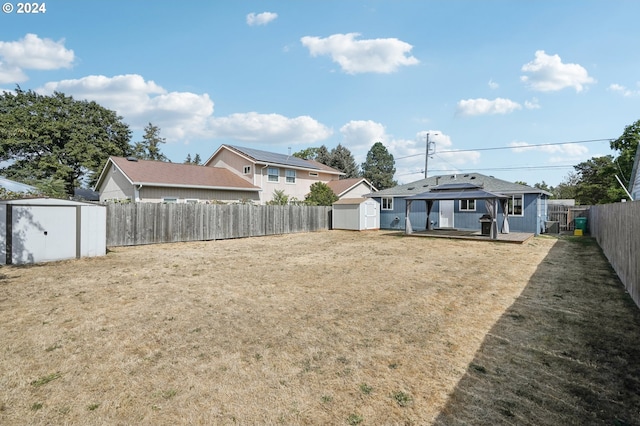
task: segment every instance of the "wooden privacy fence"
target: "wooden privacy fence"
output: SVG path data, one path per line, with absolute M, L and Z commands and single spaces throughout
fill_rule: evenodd
M 200 241 L 316 231 L 329 229 L 329 213 L 332 207 L 314 206 L 280 206 L 243 204 L 231 205 L 136 203 L 132 204 L 107 204 L 107 246 L 124 246 L 174 242 Z
M 589 228 L 592 236 L 595 237 L 602 250 L 636 304 L 640 307 L 640 201 L 591 206 Z

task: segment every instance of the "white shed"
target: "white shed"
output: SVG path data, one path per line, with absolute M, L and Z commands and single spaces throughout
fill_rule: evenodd
M 0 200 L 0 264 L 24 264 L 84 257 L 101 256 L 106 254 L 106 207 L 94 204 L 65 200 L 45 198 L 32 198 L 34 199 Z
M 371 198 L 364 198 L 347 198 L 336 201 L 333 205 L 333 212 L 332 217 L 333 229 L 360 230 L 370 230 L 379 229 L 380 225 L 380 209 L 379 202 Z

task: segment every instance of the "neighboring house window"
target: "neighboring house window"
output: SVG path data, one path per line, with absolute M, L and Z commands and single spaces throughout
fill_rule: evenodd
M 165 203 L 176 203 L 178 202 L 178 198 L 176 197 L 163 197 L 162 200 Z
M 199 199 L 193 199 L 187 198 L 189 199 L 185 199 L 185 203 L 190 204 L 197 204 L 199 203 Z
M 461 199 L 463 200 L 459 200 L 459 210 L 462 211 L 475 211 L 476 209 L 475 204 L 475 200 L 473 199 Z
M 513 195 L 508 201 L 508 214 L 515 216 L 523 216 L 523 195 Z
M 244 166 L 243 169 L 243 174 L 245 174 L 246 175 L 251 173 L 251 167 L 249 164 L 248 166 Z
M 296 171 L 287 169 L 285 172 L 286 179 L 286 183 L 288 183 L 295 184 L 296 180 Z
M 383 197 L 381 200 L 382 205 L 381 209 L 384 210 L 393 210 L 393 198 L 389 197 Z
M 269 167 L 268 170 L 268 181 L 271 182 L 278 182 L 279 180 L 279 168 L 271 167 Z
M 318 175 L 318 173 L 316 172 L 309 172 L 309 176 L 317 177 Z

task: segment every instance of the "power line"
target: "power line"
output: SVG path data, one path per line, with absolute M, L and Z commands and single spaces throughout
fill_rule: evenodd
M 611 137 L 606 139 L 598 139 L 578 141 L 552 143 L 534 144 L 518 146 L 498 147 L 493 147 L 470 149 L 452 150 L 438 151 L 437 154 L 448 153 L 457 153 L 465 152 L 486 151 L 496 150 L 517 149 L 524 149 L 537 147 L 552 146 L 565 145 L 572 144 L 591 143 L 609 141 L 609 142 L 613 140 Z M 425 153 L 419 153 L 401 157 L 394 158 L 396 160 L 404 159 L 408 158 L 425 155 Z
M 537 170 L 566 169 L 570 169 L 574 168 L 574 165 L 547 165 L 543 166 L 520 166 L 502 167 L 480 168 L 475 168 L 463 169 L 457 168 L 453 166 L 449 169 L 434 169 L 430 171 L 437 172 L 449 172 L 453 171 L 458 172 L 481 171 L 497 171 L 520 170 Z M 421 171 L 412 172 L 400 174 L 397 176 L 414 175 L 412 174 L 425 173 L 422 169 Z

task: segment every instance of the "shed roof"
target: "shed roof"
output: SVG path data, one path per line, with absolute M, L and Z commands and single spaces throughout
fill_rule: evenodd
M 332 189 L 334 193 L 338 196 L 353 188 L 362 182 L 364 182 L 371 190 L 376 191 L 378 190 L 366 179 L 364 178 L 349 178 L 345 179 L 333 180 L 326 183 Z
M 0 200 L 0 204 L 7 205 L 5 204 L 16 205 L 43 206 L 99 206 L 98 204 L 62 199 L 42 197 L 37 198 L 29 198 L 9 200 Z
M 335 205 L 356 205 L 361 204 L 372 199 L 367 198 L 359 197 L 361 198 L 344 198 L 337 201 L 332 204 Z

